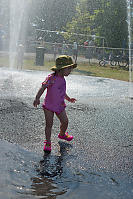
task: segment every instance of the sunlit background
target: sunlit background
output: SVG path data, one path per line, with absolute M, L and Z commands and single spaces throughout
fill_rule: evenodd
M 0 168 L 1 172 L 0 177 L 0 199 L 20 199 L 24 198 L 29 199 L 43 198 L 52 199 L 89 199 L 112 199 L 133 199 L 133 193 L 133 111 L 133 66 L 133 0 L 0 0 Z M 77 99 L 75 104 L 67 103 L 67 111 L 69 119 L 69 126 L 68 130 L 74 137 L 73 143 L 61 142 L 58 139 L 59 127 L 59 120 L 54 116 L 54 123 L 52 131 L 52 150 L 51 154 L 44 154 L 43 149 L 45 121 L 41 105 L 44 99 L 42 95 L 41 104 L 37 108 L 33 107 L 33 101 L 37 91 L 46 76 L 50 73 L 50 69 L 53 65 L 57 56 L 63 54 L 72 55 L 73 61 L 78 63 L 78 67 L 73 72 L 73 74 L 66 78 L 67 84 L 67 94 Z
M 111 77 L 114 78 L 129 81 L 130 84 L 129 94 L 131 98 L 133 94 L 132 87 L 133 76 L 132 67 L 132 55 L 133 39 L 132 32 L 133 4 L 132 0 L 72 0 L 74 1 L 68 0 L 21 0 L 21 4 L 19 0 L 0 0 L 0 66 L 9 66 L 12 68 L 40 70 L 45 69 L 49 66 L 53 65 L 53 63 L 58 55 L 63 54 L 67 54 L 73 56 L 73 59 L 83 66 L 86 72 L 88 65 L 93 65 L 110 66 L 114 69 L 119 69 L 115 72 L 122 70 L 126 73 L 124 78 L 117 77 Z M 39 68 L 37 65 L 44 66 Z

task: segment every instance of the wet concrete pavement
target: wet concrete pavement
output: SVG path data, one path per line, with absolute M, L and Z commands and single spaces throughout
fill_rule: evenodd
M 59 129 L 59 122 L 55 116 L 52 134 L 52 152 L 48 155 L 44 155 L 42 150 L 43 146 L 45 121 L 43 112 L 40 105 L 37 109 L 32 106 L 32 102 L 41 82 L 46 78 L 47 72 L 20 71 L 10 71 L 3 68 L 0 71 L 0 139 L 1 155 L 0 153 L 1 164 L 0 169 L 3 171 L 0 178 L 0 185 L 3 185 L 0 191 L 2 199 L 11 198 L 42 198 L 59 198 L 75 199 L 79 198 L 90 199 L 113 199 L 128 199 L 133 198 L 133 100 L 129 99 L 128 95 L 129 84 L 126 82 L 108 79 L 74 75 L 67 76 L 67 87 L 69 95 L 79 100 L 74 104 L 68 103 L 66 110 L 69 118 L 69 131 L 74 135 L 74 141 L 70 143 L 59 141 L 57 137 Z

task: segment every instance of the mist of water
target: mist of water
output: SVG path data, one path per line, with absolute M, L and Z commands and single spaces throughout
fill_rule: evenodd
M 24 45 L 26 33 L 26 27 L 28 16 L 28 9 L 29 1 L 21 0 L 11 0 L 10 3 L 10 35 L 9 52 L 9 58 L 10 68 L 13 68 L 15 65 L 15 59 L 17 51 L 17 48 L 20 43 Z
M 15 60 L 17 51 L 17 48 L 20 43 L 24 44 L 26 39 L 27 22 L 28 18 L 30 0 L 21 0 L 21 2 L 20 4 L 20 0 L 11 0 L 10 3 L 10 35 L 9 54 L 9 58 L 10 68 L 14 68 L 15 64 Z M 132 40 L 132 27 L 131 22 L 133 14 L 132 12 L 133 2 L 132 0 L 127 0 L 127 19 L 128 23 L 129 41 L 129 97 L 132 98 L 133 98 L 133 60 Z
M 132 0 L 127 0 L 127 17 L 128 25 L 129 41 L 129 97 L 132 98 L 133 98 L 133 57 L 132 42 L 132 27 L 131 22 L 133 13 L 133 9 L 132 8 L 133 4 Z

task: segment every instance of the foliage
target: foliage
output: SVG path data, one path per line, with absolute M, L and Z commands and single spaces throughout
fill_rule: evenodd
M 63 31 L 65 26 L 68 21 L 71 21 L 71 19 L 75 14 L 75 9 L 77 0 L 72 0 L 74 1 L 68 0 L 48 0 L 50 1 L 45 0 L 41 0 L 35 1 L 37 0 L 32 0 L 32 4 L 30 18 L 30 24 L 32 24 L 34 29 L 40 29 L 54 31 Z M 51 34 L 46 31 L 47 32 L 41 32 L 43 33 L 37 36 L 37 37 L 41 36 L 44 37 L 45 41 L 59 42 L 60 38 L 60 37 L 58 34 L 54 33 Z
M 38 39 L 41 35 L 45 41 L 56 42 L 62 42 L 62 37 L 70 42 L 77 41 L 80 45 L 86 40 L 90 40 L 92 39 L 91 35 L 101 36 L 105 38 L 106 42 L 105 44 L 111 47 L 128 47 L 128 39 L 127 16 L 127 7 L 126 0 L 65 0 L 25 0 L 29 2 L 30 6 L 28 18 L 27 37 L 33 38 L 37 35 Z M 11 0 L 0 0 L 0 23 L 2 27 L 7 33 L 9 36 L 10 26 L 10 6 L 12 2 Z M 49 34 L 46 32 L 42 32 L 39 36 L 35 29 L 40 29 L 54 31 L 66 31 L 67 33 L 59 36 L 59 34 Z M 95 39 L 95 43 L 100 46 L 102 45 L 102 39 Z M 80 34 L 76 36 L 74 33 Z
M 77 41 L 79 43 L 81 43 L 89 38 L 88 37 L 87 35 L 91 35 L 91 20 L 92 20 L 91 16 L 89 12 L 87 12 L 87 5 L 85 1 L 84 0 L 81 4 L 77 5 L 76 12 L 76 13 L 71 22 L 68 22 L 65 29 L 67 32 L 67 34 L 65 34 L 65 39 L 69 39 L 70 42 Z M 84 34 L 85 36 L 80 35 L 80 34 Z M 75 34 L 73 33 L 77 33 L 77 37 Z
M 104 37 L 107 45 L 110 47 L 127 47 L 128 34 L 127 27 L 127 21 L 126 23 L 127 15 L 127 9 L 126 0 L 92 0 L 80 0 L 80 3 L 78 4 L 75 17 L 73 17 L 72 21 L 67 23 L 66 30 L 69 32 L 77 32 L 81 34 L 88 34 Z M 102 40 L 98 40 L 94 41 L 101 46 L 102 44 Z M 72 36 L 69 33 L 69 37 L 67 34 L 67 38 L 71 40 L 73 40 Z M 81 39 L 79 36 L 79 43 L 83 41 Z
M 101 5 L 101 9 L 96 13 L 95 14 L 94 22 L 95 26 L 95 30 L 96 34 L 104 36 L 108 44 L 108 46 L 113 47 L 118 47 L 122 48 L 123 47 L 127 47 L 127 41 L 128 37 L 127 24 L 126 19 L 127 21 L 127 15 L 126 0 L 118 0 L 120 1 L 115 0 L 111 0 L 107 2 L 104 0 L 103 0 Z

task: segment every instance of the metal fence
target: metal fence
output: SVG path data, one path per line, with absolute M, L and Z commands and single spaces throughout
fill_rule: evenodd
M 94 63 L 99 64 L 99 61 L 104 59 L 105 60 L 110 61 L 112 58 L 117 56 L 122 57 L 126 57 L 127 61 L 129 56 L 129 49 L 117 48 L 99 47 L 95 46 L 81 45 L 77 45 L 77 49 L 74 49 L 74 45 L 62 42 L 64 43 L 53 43 L 41 41 L 27 41 L 24 46 L 24 54 L 23 59 L 25 60 L 30 59 L 34 59 L 35 61 L 33 62 L 34 66 L 36 64 L 36 58 L 37 48 L 40 47 L 44 49 L 44 64 L 45 66 L 45 61 L 49 62 L 50 61 L 55 61 L 56 57 L 63 54 L 68 55 L 73 57 L 74 61 L 76 61 L 79 63 L 87 63 L 89 64 Z M 6 54 L 8 54 L 8 49 L 5 51 L 0 51 L 0 57 L 2 57 Z M 133 54 L 133 50 L 131 52 L 132 56 Z M 16 51 L 16 55 L 17 57 L 17 53 Z
M 51 56 L 51 60 L 55 60 L 55 58 L 59 55 L 63 55 L 63 54 L 71 56 L 72 56 L 75 60 L 77 56 L 77 61 L 85 61 L 89 63 L 99 63 L 99 60 L 104 59 L 108 60 L 115 56 L 121 56 L 128 57 L 129 51 L 128 49 L 120 48 L 99 47 L 96 46 L 78 45 L 77 49 L 75 51 L 73 44 L 61 43 L 55 43 L 36 41 L 38 42 L 33 41 L 35 42 L 30 42 L 26 44 L 26 52 L 31 52 L 35 53 L 38 46 L 40 46 L 44 47 L 44 49 L 45 57 L 49 59 L 49 61 Z M 50 56 L 47 56 L 48 55 Z

